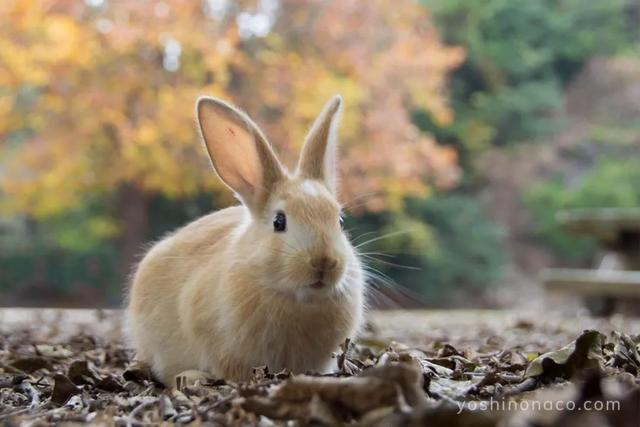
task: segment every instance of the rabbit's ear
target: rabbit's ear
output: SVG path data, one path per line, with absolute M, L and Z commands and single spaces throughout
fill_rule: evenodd
M 337 127 L 339 115 L 342 103 L 342 98 L 337 94 L 327 103 L 320 114 L 315 121 L 306 137 L 297 169 L 297 175 L 304 178 L 315 179 L 323 181 L 328 188 L 335 194 L 336 186 L 336 161 Z
M 264 206 L 274 185 L 284 176 L 284 171 L 270 145 L 255 123 L 245 114 L 223 101 L 209 97 L 199 97 L 196 106 L 199 128 L 214 169 L 224 183 L 240 196 L 243 202 L 252 210 L 259 210 Z

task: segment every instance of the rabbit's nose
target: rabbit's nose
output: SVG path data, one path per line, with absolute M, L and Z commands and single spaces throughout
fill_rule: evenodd
M 326 256 L 322 256 L 316 257 L 311 259 L 310 263 L 313 268 L 320 272 L 328 271 L 333 270 L 338 266 L 338 260 L 334 257 L 328 256 L 324 255 Z

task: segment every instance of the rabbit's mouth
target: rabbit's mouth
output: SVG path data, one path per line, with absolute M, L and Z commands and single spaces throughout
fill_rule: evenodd
M 326 287 L 326 283 L 320 280 L 317 281 L 309 285 L 310 288 L 315 289 L 324 289 L 322 288 Z

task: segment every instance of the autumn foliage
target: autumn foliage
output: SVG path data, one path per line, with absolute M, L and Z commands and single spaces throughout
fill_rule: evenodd
M 458 177 L 456 153 L 416 130 L 410 114 L 419 109 L 428 112 L 436 123 L 445 124 L 453 118 L 447 105 L 446 74 L 462 60 L 463 51 L 442 45 L 425 9 L 408 0 L 402 2 L 339 0 L 274 1 L 244 2 L 167 0 L 160 2 L 118 2 L 57 0 L 6 0 L 0 3 L 0 139 L 2 208 L 9 212 L 24 212 L 41 219 L 78 206 L 85 198 L 111 194 L 124 185 L 136 187 L 140 192 L 178 198 L 222 188 L 212 176 L 194 127 L 193 106 L 197 95 L 206 94 L 232 100 L 258 121 L 285 159 L 296 152 L 314 115 L 331 94 L 342 93 L 346 106 L 341 129 L 342 194 L 346 202 L 366 193 L 365 208 L 375 210 L 397 207 L 403 195 L 427 192 L 431 186 L 451 186 Z

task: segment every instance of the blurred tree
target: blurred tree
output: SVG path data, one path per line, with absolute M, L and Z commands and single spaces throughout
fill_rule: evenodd
M 191 197 L 204 191 L 220 191 L 220 184 L 213 177 L 194 130 L 192 107 L 197 94 L 210 94 L 235 101 L 260 123 L 283 153 L 299 143 L 322 103 L 336 91 L 346 96 L 342 133 L 343 198 L 375 192 L 362 203 L 370 210 L 399 208 L 406 194 L 425 194 L 431 184 L 443 188 L 453 185 L 458 177 L 456 153 L 451 148 L 438 146 L 430 136 L 419 132 L 410 119 L 413 109 L 425 110 L 440 127 L 453 120 L 447 104 L 445 77 L 463 59 L 462 49 L 443 47 L 426 11 L 409 0 L 400 2 L 340 0 L 272 1 L 247 2 L 166 0 L 155 2 L 113 2 L 102 0 L 6 0 L 0 3 L 0 112 L 5 119 L 0 124 L 0 157 L 5 165 L 0 171 L 1 211 L 22 212 L 41 220 L 79 209 L 90 213 L 91 223 L 65 233 L 62 240 L 122 236 L 123 265 L 129 264 L 145 238 L 151 197 L 158 194 L 174 199 Z M 81 207 L 89 200 L 106 200 L 108 207 L 94 212 Z
M 556 215 L 559 210 L 574 208 L 598 208 L 609 207 L 632 208 L 640 207 L 640 163 L 638 159 L 639 149 L 630 150 L 628 158 L 616 157 L 604 158 L 577 179 L 559 175 L 554 181 L 538 183 L 525 195 L 525 200 L 534 217 L 537 235 L 560 255 L 575 261 L 586 261 L 596 253 L 597 245 L 592 240 L 569 234 L 563 231 L 556 219 Z
M 585 68 L 571 83 L 566 95 L 566 109 L 570 124 L 565 131 L 551 139 L 552 144 L 539 163 L 537 176 L 532 177 L 533 184 L 525 194 L 525 202 L 533 221 L 535 236 L 543 243 L 552 249 L 556 257 L 564 258 L 562 262 L 580 265 L 592 265 L 599 246 L 594 241 L 564 232 L 556 220 L 558 210 L 576 208 L 601 208 L 612 207 L 627 208 L 640 207 L 640 103 L 637 94 L 640 89 L 640 57 L 636 54 L 628 53 L 608 58 L 601 57 L 590 60 Z
M 628 48 L 638 35 L 627 12 L 631 2 L 627 0 L 590 1 L 578 0 L 475 0 L 422 0 L 431 10 L 446 42 L 464 47 L 467 51 L 465 62 L 453 73 L 451 82 L 452 104 L 456 119 L 452 124 L 439 129 L 424 114 L 419 121 L 422 128 L 434 132 L 440 141 L 447 141 L 460 149 L 462 165 L 471 167 L 478 153 L 491 146 L 506 146 L 525 141 L 536 140 L 557 130 L 560 124 L 555 113 L 562 107 L 564 87 L 588 58 L 598 54 L 609 54 Z
M 353 230 L 356 245 L 359 245 L 374 283 L 385 285 L 391 278 L 399 284 L 417 293 L 420 297 L 420 303 L 432 306 L 441 306 L 455 302 L 456 297 L 473 295 L 477 297 L 472 303 L 466 302 L 466 306 L 477 304 L 482 291 L 499 280 L 507 257 L 503 246 L 503 230 L 488 217 L 477 200 L 462 193 L 451 192 L 447 193 L 437 193 L 426 199 L 411 197 L 406 199 L 406 207 L 401 215 L 367 214 L 356 221 L 348 221 L 347 228 Z

